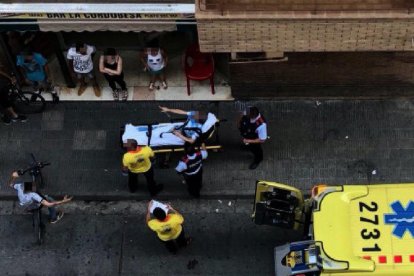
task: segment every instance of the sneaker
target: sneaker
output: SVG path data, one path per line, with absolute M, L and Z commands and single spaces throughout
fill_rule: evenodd
M 118 101 L 119 99 L 120 90 L 118 89 L 114 89 L 112 93 L 113 93 L 113 97 L 115 101 Z
M 78 96 L 81 96 L 85 91 L 87 86 L 85 84 L 81 84 L 78 90 Z
M 100 85 L 94 85 L 93 88 L 94 92 L 96 96 L 96 97 L 100 97 L 101 95 L 101 90 L 99 86 Z
M 154 90 L 155 86 L 156 85 L 152 82 L 150 82 L 149 86 L 149 90 L 152 91 Z
M 56 93 L 52 93 L 52 99 L 53 103 L 57 103 L 61 100 L 60 99 L 57 93 L 55 92 Z
M 23 122 L 23 123 L 27 121 L 27 117 L 23 115 L 19 115 L 15 118 L 11 118 L 12 123 L 13 122 L 17 122 L 18 121 Z
M 11 119 L 7 116 L 3 116 L 3 118 L 2 119 L 5 125 L 10 125 L 11 123 Z
M 168 87 L 167 83 L 165 82 L 167 81 L 162 81 L 162 87 L 165 89 L 169 88 Z
M 60 219 L 61 220 L 64 214 L 64 212 L 60 211 L 59 211 L 55 220 L 51 220 L 50 223 L 53 224 L 57 223 Z
M 128 90 L 122 90 L 122 101 L 127 101 L 128 97 Z

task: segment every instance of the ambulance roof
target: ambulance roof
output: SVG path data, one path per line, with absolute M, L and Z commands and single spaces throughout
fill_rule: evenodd
M 345 185 L 337 191 L 329 193 L 322 197 L 319 203 L 319 210 L 314 210 L 313 215 L 314 240 L 322 243 L 324 253 L 333 260 L 347 262 L 349 271 L 371 271 L 388 270 L 397 268 L 402 276 L 409 269 L 413 270 L 414 260 L 414 184 L 381 184 L 379 185 Z M 329 264 L 324 263 L 324 269 L 330 270 Z

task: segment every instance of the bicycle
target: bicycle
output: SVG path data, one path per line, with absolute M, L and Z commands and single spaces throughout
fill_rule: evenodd
M 32 178 L 32 191 L 35 192 L 40 193 L 40 188 L 44 187 L 43 177 L 41 171 L 41 169 L 51 164 L 47 162 L 38 162 L 32 152 L 31 154 L 32 161 L 31 166 L 25 169 L 21 169 L 17 171 L 20 176 L 24 175 L 28 171 Z M 43 239 L 45 231 L 45 225 L 42 221 L 42 215 L 41 208 L 42 210 L 42 205 L 35 209 L 29 211 L 32 215 L 32 224 L 34 231 L 36 242 L 39 246 L 43 243 Z
M 10 83 L 8 94 L 12 103 L 13 108 L 19 113 L 26 114 L 40 113 L 44 111 L 46 107 L 46 102 L 44 98 L 41 94 L 42 90 L 40 90 L 37 92 L 23 91 L 15 81 Z

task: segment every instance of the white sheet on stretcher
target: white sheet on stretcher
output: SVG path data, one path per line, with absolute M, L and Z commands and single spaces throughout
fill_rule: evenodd
M 167 132 L 171 131 L 174 127 L 183 125 L 183 121 L 178 123 L 164 123 L 152 125 L 152 135 L 150 141 L 150 147 L 165 146 L 179 146 L 184 144 L 184 141 L 172 133 Z M 122 140 L 125 144 L 128 139 L 135 139 L 139 145 L 148 145 L 148 125 L 141 125 L 135 126 L 131 124 L 125 124 L 125 131 L 122 136 Z M 202 133 L 206 132 L 218 121 L 215 115 L 208 112 L 207 119 L 201 128 Z M 162 138 L 159 134 L 163 133 Z

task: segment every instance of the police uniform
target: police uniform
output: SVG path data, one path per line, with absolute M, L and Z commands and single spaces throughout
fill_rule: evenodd
M 254 119 L 253 123 L 248 116 L 243 116 L 240 123 L 240 131 L 243 138 L 248 139 L 255 139 L 259 138 L 261 140 L 267 140 L 267 126 L 265 118 L 260 114 Z M 249 143 L 247 146 L 254 155 L 254 159 L 253 164 L 259 164 L 263 159 L 263 151 L 260 143 Z
M 182 158 L 179 162 L 176 168 L 176 171 L 183 174 L 186 182 L 189 194 L 197 198 L 200 197 L 200 192 L 202 185 L 202 175 L 203 171 L 202 166 L 202 161 L 207 158 L 208 154 L 206 150 L 200 150 L 202 151 L 197 151 L 192 155 L 187 155 Z

